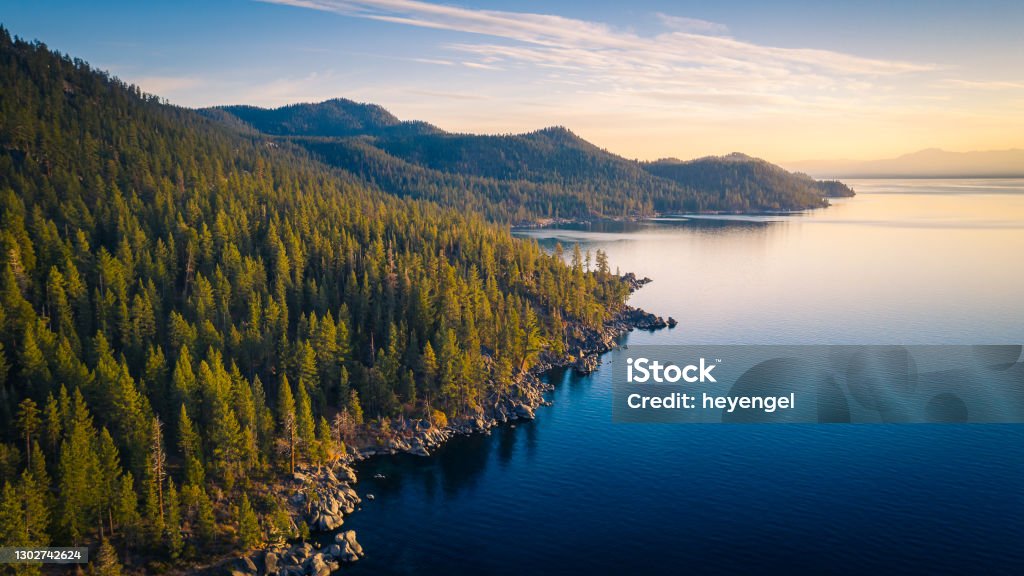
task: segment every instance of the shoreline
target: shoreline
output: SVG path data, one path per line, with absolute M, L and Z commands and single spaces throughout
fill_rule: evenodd
M 510 225 L 510 231 L 546 230 L 560 226 L 590 226 L 594 224 L 610 222 L 615 223 L 636 223 L 669 219 L 698 218 L 712 216 L 747 216 L 751 217 L 797 215 L 817 210 L 822 210 L 832 207 L 831 202 L 823 206 L 787 209 L 738 211 L 720 210 L 713 210 L 693 212 L 659 212 L 643 216 L 618 216 L 586 218 L 546 218 L 535 221 L 522 222 Z M 854 196 L 828 197 L 826 201 L 849 198 Z
M 571 369 L 581 374 L 590 374 L 600 366 L 600 356 L 618 347 L 618 339 L 634 330 L 656 330 L 676 327 L 677 321 L 671 317 L 666 319 L 625 303 L 599 330 L 575 324 L 572 328 L 574 336 L 565 354 L 559 355 L 544 350 L 533 367 L 522 373 L 503 391 L 491 390 L 484 400 L 483 414 L 456 418 L 441 428 L 423 419 L 400 419 L 385 432 L 369 423 L 362 431 L 375 445 L 352 446 L 347 454 L 328 464 L 297 466 L 294 474 L 273 484 L 271 490 L 286 499 L 293 524 L 306 523 L 310 536 L 297 542 L 269 544 L 258 550 L 221 559 L 213 564 L 187 571 L 192 574 L 238 576 L 268 576 L 277 574 L 327 576 L 339 570 L 342 564 L 355 562 L 365 554 L 353 530 L 340 530 L 347 516 L 357 511 L 362 500 L 353 485 L 359 483 L 353 465 L 369 458 L 403 453 L 426 457 L 454 437 L 485 433 L 498 426 L 521 420 L 533 420 L 538 407 L 552 405 L 543 395 L 555 387 L 541 378 L 553 369 Z M 652 281 L 648 278 L 638 278 L 631 272 L 620 278 L 629 285 L 630 295 Z M 332 533 L 329 545 L 322 536 Z

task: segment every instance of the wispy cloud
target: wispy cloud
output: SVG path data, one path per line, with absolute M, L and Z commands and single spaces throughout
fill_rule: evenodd
M 468 61 L 463 61 L 461 65 L 471 68 L 487 70 L 501 70 L 501 68 L 493 65 L 480 62 Z
M 975 90 L 992 91 L 1015 90 L 1024 90 L 1024 81 L 980 81 L 948 78 L 941 81 L 946 85 Z
M 653 58 L 656 62 L 678 66 L 696 63 L 716 63 L 722 65 L 779 65 L 800 66 L 846 73 L 880 75 L 929 70 L 933 65 L 895 60 L 874 59 L 825 50 L 781 48 L 755 44 L 713 35 L 725 31 L 723 25 L 690 18 L 660 14 L 661 20 L 672 28 L 671 32 L 645 37 L 601 23 L 547 14 L 472 9 L 412 0 L 260 0 L 265 2 L 332 12 L 348 16 L 493 37 L 556 50 L 604 50 L 628 59 Z
M 480 69 L 542 69 L 563 71 L 560 80 L 569 85 L 589 85 L 608 94 L 648 95 L 667 103 L 676 93 L 681 104 L 709 101 L 727 104 L 779 102 L 779 96 L 801 92 L 808 103 L 827 91 L 863 92 L 879 81 L 938 69 L 934 64 L 891 59 L 880 59 L 815 48 L 789 48 L 761 45 L 723 35 L 729 31 L 723 24 L 662 13 L 655 14 L 666 28 L 661 34 L 642 35 L 602 23 L 547 14 L 476 9 L 411 0 L 260 0 L 266 2 L 335 13 L 347 16 L 466 34 L 466 39 L 447 43 L 442 48 L 471 57 L 460 58 L 462 66 Z
M 729 33 L 726 25 L 699 19 L 676 16 L 659 12 L 655 14 L 661 22 L 667 27 L 678 31 L 717 35 Z

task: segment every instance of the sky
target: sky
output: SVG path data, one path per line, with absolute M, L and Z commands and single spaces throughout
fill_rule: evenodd
M 453 132 L 517 133 L 560 124 L 602 147 L 631 159 L 688 158 L 739 151 L 777 162 L 823 159 L 877 159 L 934 147 L 958 152 L 1024 147 L 1024 1 L 819 1 L 560 1 L 270 0 L 104 2 L 0 0 L 0 22 L 17 36 L 41 41 L 184 107 L 247 104 L 269 107 L 341 97 L 380 104 L 402 119 L 424 120 Z

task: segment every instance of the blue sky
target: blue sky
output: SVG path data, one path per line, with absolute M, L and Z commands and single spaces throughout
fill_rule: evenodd
M 240 0 L 197 2 L 62 2 L 1 0 L 0 20 L 13 34 L 47 43 L 184 106 L 242 103 L 270 106 L 340 97 L 382 104 L 401 118 L 427 120 L 449 130 L 494 133 L 526 131 L 553 124 L 565 125 L 597 144 L 630 158 L 688 157 L 741 151 L 778 161 L 830 158 L 878 158 L 935 146 L 960 151 L 1024 146 L 1024 2 L 660 2 L 515 2 L 471 1 L 436 3 L 407 0 Z

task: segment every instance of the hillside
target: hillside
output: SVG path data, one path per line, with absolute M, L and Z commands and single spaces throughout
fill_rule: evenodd
M 667 159 L 644 164 L 645 169 L 651 173 L 714 196 L 721 203 L 728 206 L 746 206 L 750 209 L 787 210 L 792 204 L 813 206 L 817 203 L 826 203 L 823 198 L 853 196 L 853 190 L 838 181 L 818 181 L 804 174 L 792 173 L 765 161 L 737 153 L 720 157 L 707 157 L 689 161 Z
M 414 134 L 427 134 L 438 132 L 436 128 L 421 122 L 402 122 L 385 109 L 376 105 L 358 103 L 341 97 L 316 104 L 301 103 L 270 109 L 241 105 L 205 109 L 200 112 L 214 116 L 225 111 L 263 133 L 271 135 L 295 135 L 340 137 L 353 135 Z
M 702 170 L 670 169 L 662 163 L 642 163 L 625 159 L 591 144 L 565 128 L 555 127 L 518 135 L 449 134 L 433 127 L 421 130 L 412 128 L 425 123 L 402 122 L 381 108 L 337 99 L 320 104 L 264 110 L 247 107 L 227 107 L 219 109 L 270 135 L 282 135 L 323 160 L 393 194 L 433 200 L 442 204 L 469 207 L 499 221 L 524 222 L 549 218 L 630 218 L 670 212 L 799 210 L 828 206 L 825 197 L 853 192 L 848 189 L 817 183 L 761 161 L 736 171 L 739 163 L 719 164 L 704 163 Z M 345 121 L 343 131 L 332 118 L 339 116 L 371 116 L 374 121 Z M 268 122 L 271 117 L 291 118 L 295 116 L 321 120 Z M 709 170 L 723 171 L 714 177 Z
M 0 485 L 0 546 L 114 544 L 132 573 L 158 573 L 303 533 L 288 515 L 288 497 L 271 488 L 298 465 L 310 467 L 338 458 L 370 426 L 384 435 L 393 419 L 422 418 L 433 423 L 482 414 L 487 399 L 510 397 L 533 364 L 556 356 L 621 310 L 629 285 L 607 271 L 568 265 L 474 213 L 388 195 L 286 143 L 270 142 L 244 125 L 168 105 L 77 60 L 12 37 L 0 27 Z

